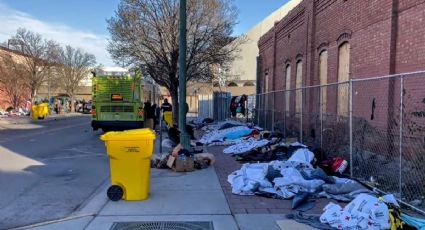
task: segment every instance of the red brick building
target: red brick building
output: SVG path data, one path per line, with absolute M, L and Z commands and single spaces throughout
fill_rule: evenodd
M 304 0 L 259 40 L 259 57 L 260 61 L 258 79 L 260 93 L 298 88 L 304 86 L 321 85 L 358 79 L 382 76 L 415 71 L 425 70 L 425 0 Z M 353 112 L 355 116 L 364 117 L 371 117 L 371 107 L 375 104 L 374 112 L 375 118 L 370 122 L 386 127 L 389 116 L 396 116 L 400 98 L 400 81 L 385 79 L 380 81 L 370 82 L 359 82 L 353 85 Z M 326 92 L 322 91 L 325 112 L 346 116 L 348 112 L 348 84 L 343 87 L 339 86 L 329 87 Z M 404 80 L 405 88 L 410 86 L 412 94 L 412 108 L 420 106 L 421 101 L 425 96 L 425 78 L 415 77 Z M 300 96 L 296 93 L 292 93 L 287 99 L 275 104 L 275 109 L 299 112 Z M 315 102 L 319 99 L 314 95 L 310 94 L 303 98 L 303 111 L 318 111 Z M 291 105 L 284 105 L 284 101 L 288 101 Z

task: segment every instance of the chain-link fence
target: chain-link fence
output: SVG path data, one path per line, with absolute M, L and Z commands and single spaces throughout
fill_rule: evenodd
M 256 100 L 255 112 L 252 121 L 258 125 L 268 130 L 279 131 L 286 137 L 295 137 L 301 142 L 314 147 L 319 147 L 323 150 L 325 157 L 341 156 L 350 162 L 349 173 L 355 178 L 370 182 L 377 188 L 383 191 L 395 194 L 400 200 L 421 210 L 425 210 L 425 167 L 423 163 L 425 159 L 425 72 L 416 72 L 397 75 L 355 80 L 319 86 L 312 86 L 289 90 L 265 93 L 252 96 L 251 100 Z

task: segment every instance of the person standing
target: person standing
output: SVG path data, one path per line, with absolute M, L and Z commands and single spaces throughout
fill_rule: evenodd
M 168 99 L 164 99 L 164 101 L 162 105 L 161 104 L 161 109 L 163 112 L 163 120 L 164 120 L 166 124 L 169 128 L 173 126 L 172 106 L 168 101 Z
M 164 101 L 162 105 L 161 106 L 161 110 L 164 112 L 172 112 L 172 106 L 168 101 L 168 99 L 164 99 Z

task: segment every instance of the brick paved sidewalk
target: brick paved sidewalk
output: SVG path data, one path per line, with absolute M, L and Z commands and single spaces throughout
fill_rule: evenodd
M 214 146 L 210 147 L 207 147 L 206 151 L 214 154 L 216 158 L 216 161 L 214 166 L 221 185 L 231 210 L 232 214 L 287 214 L 294 212 L 291 208 L 292 200 L 283 200 L 268 198 L 257 196 L 245 196 L 235 195 L 231 193 L 231 186 L 227 181 L 227 176 L 234 171 L 240 169 L 242 164 L 238 162 L 232 157 L 223 153 L 222 150 L 226 147 L 218 146 Z M 316 199 L 315 207 L 307 212 L 311 214 L 322 214 L 323 207 L 327 205 L 332 200 L 324 199 Z

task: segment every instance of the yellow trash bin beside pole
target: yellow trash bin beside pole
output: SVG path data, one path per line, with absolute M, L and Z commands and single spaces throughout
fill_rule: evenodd
M 150 187 L 150 170 L 151 158 L 154 148 L 155 133 L 150 129 L 136 129 L 119 132 L 109 132 L 101 136 L 101 138 L 105 143 L 110 162 L 111 182 L 112 186 L 108 189 L 107 194 L 110 199 L 114 201 L 117 201 L 121 199 L 128 200 L 144 200 L 148 198 Z
M 173 115 L 171 111 L 166 111 L 164 112 L 163 113 L 164 119 L 168 127 L 173 127 Z

